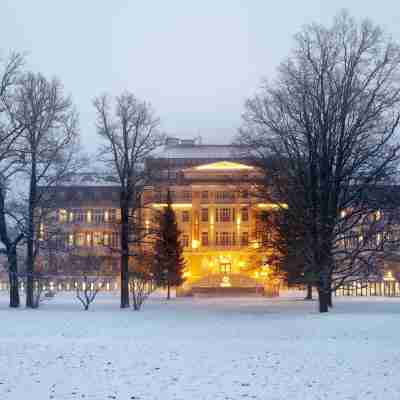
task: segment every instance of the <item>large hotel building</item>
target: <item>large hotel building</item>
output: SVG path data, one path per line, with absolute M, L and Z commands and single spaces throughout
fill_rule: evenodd
M 239 159 L 234 147 L 226 145 L 204 145 L 194 141 L 169 138 L 164 148 L 155 156 L 147 160 L 146 167 L 153 171 L 154 180 L 144 191 L 142 218 L 146 227 L 150 227 L 158 213 L 165 205 L 167 191 L 170 191 L 184 249 L 185 267 L 185 282 L 177 291 L 177 295 L 235 294 L 273 295 L 279 282 L 273 273 L 274 251 L 264 245 L 268 240 L 268 235 L 274 235 L 272 227 L 266 226 L 266 213 L 274 213 L 279 205 L 262 202 L 255 194 L 253 188 L 262 176 L 256 168 Z M 83 174 L 80 181 L 57 187 L 54 205 L 58 223 L 65 233 L 61 240 L 65 246 L 73 246 L 83 254 L 95 253 L 102 256 L 101 270 L 105 273 L 118 275 L 119 267 L 119 256 L 108 249 L 118 246 L 119 240 L 118 224 L 119 214 L 118 204 L 119 188 L 111 183 L 96 180 L 95 175 Z M 67 273 L 67 264 L 62 272 Z

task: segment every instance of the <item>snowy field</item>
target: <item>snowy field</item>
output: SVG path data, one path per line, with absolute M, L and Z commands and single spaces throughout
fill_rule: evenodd
M 142 312 L 118 309 L 118 295 L 102 294 L 89 312 L 84 312 L 71 294 L 64 294 L 44 303 L 40 309 L 31 311 L 8 309 L 6 296 L 0 293 L 0 400 L 89 399 L 141 399 L 223 400 L 234 399 L 292 400 L 331 399 L 400 399 L 400 299 L 368 298 L 335 298 L 335 310 L 327 316 L 316 313 L 317 303 L 300 301 L 292 296 L 278 299 L 251 298 L 223 299 L 174 299 L 168 303 L 159 297 L 148 300 Z

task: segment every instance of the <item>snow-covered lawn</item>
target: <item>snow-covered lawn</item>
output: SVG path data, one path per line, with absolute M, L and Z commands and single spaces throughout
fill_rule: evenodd
M 158 297 L 150 299 L 141 312 L 118 309 L 118 294 L 100 294 L 90 311 L 84 312 L 71 294 L 60 295 L 33 311 L 7 309 L 7 297 L 0 294 L 0 400 L 87 399 L 180 399 L 184 400 L 217 399 L 309 400 L 314 399 L 400 399 L 400 299 L 368 298 L 335 298 L 335 310 L 326 316 L 316 313 L 317 302 L 304 302 L 292 297 L 276 299 L 254 298 L 218 299 L 173 299 L 169 303 Z

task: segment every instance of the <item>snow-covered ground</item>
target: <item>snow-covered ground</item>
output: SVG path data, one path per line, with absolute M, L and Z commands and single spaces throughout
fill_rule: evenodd
M 6 294 L 0 294 L 0 400 L 87 399 L 156 399 L 209 400 L 248 399 L 278 400 L 347 399 L 400 399 L 400 299 L 370 298 L 335 298 L 335 311 L 321 316 L 316 311 L 317 303 L 300 301 L 292 296 L 278 299 L 253 298 L 219 299 L 175 299 L 169 302 L 157 297 L 150 299 L 141 312 L 118 309 L 118 294 L 101 294 L 89 312 L 84 312 L 71 294 L 60 295 L 42 305 L 39 310 L 8 310 Z

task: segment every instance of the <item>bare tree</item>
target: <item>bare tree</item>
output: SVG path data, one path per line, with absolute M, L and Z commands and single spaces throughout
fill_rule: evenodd
M 80 167 L 79 150 L 78 117 L 70 98 L 65 95 L 61 83 L 56 79 L 48 80 L 40 74 L 26 73 L 19 81 L 18 89 L 15 97 L 16 107 L 13 113 L 13 118 L 24 127 L 22 134 L 19 140 L 19 152 L 22 156 L 24 161 L 23 177 L 28 181 L 28 193 L 21 193 L 25 206 L 24 214 L 25 224 L 25 236 L 27 252 L 26 263 L 27 286 L 26 291 L 26 307 L 34 307 L 33 290 L 35 267 L 35 260 L 39 250 L 42 222 L 50 205 L 49 191 L 47 189 L 56 185 Z
M 277 80 L 273 84 L 265 83 L 260 93 L 247 102 L 243 128 L 238 141 L 250 148 L 249 156 L 265 171 L 265 185 L 275 190 L 268 193 L 272 199 L 286 203 L 288 216 L 304 235 L 304 255 L 306 268 L 314 278 L 319 294 L 320 312 L 327 312 L 331 292 L 346 280 L 376 273 L 379 262 L 378 254 L 382 252 L 389 237 L 385 229 L 391 225 L 387 219 L 373 218 L 375 211 L 383 207 L 388 209 L 386 216 L 392 215 L 389 211 L 394 205 L 377 200 L 375 193 L 395 180 L 399 153 L 397 133 L 400 117 L 400 48 L 378 27 L 366 20 L 358 24 L 345 12 L 341 12 L 330 28 L 315 24 L 307 26 L 295 37 L 296 45 L 292 55 L 280 65 Z
M 143 304 L 155 287 L 153 280 L 151 268 L 154 256 L 153 252 L 143 251 L 139 251 L 135 256 L 133 268 L 130 272 L 130 278 L 129 283 L 131 288 L 132 298 L 132 306 L 135 311 L 139 311 L 142 307 Z
M 95 277 L 89 277 L 84 274 L 81 284 L 77 286 L 76 291 L 76 297 L 81 303 L 86 312 L 89 308 L 90 304 L 94 301 L 97 295 L 101 288 L 99 284 L 99 279 Z
M 149 184 L 150 177 L 145 168 L 145 160 L 161 143 L 162 137 L 157 130 L 159 119 L 155 117 L 154 112 L 150 104 L 140 101 L 131 93 L 126 92 L 116 98 L 115 111 L 113 112 L 110 99 L 105 95 L 95 99 L 94 103 L 97 113 L 97 130 L 104 143 L 100 151 L 101 158 L 105 164 L 113 173 L 120 186 L 120 211 L 121 215 L 120 226 L 121 283 L 121 308 L 129 307 L 129 270 L 130 258 L 136 256 L 132 246 L 139 246 L 145 232 L 141 219 L 142 196 L 145 185 Z
M 24 236 L 19 227 L 19 220 L 14 218 L 10 204 L 10 190 L 15 176 L 19 168 L 19 158 L 16 152 L 16 143 L 22 133 L 23 125 L 16 121 L 12 117 L 12 112 L 14 105 L 13 100 L 24 60 L 22 55 L 17 53 L 13 53 L 5 61 L 0 72 L 0 239 L 4 247 L 2 250 L 7 257 L 7 261 L 10 286 L 10 307 L 16 307 L 20 306 L 19 289 L 17 248 Z

